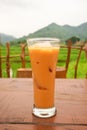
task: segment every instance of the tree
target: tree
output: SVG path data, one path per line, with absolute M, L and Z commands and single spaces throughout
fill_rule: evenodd
M 72 42 L 72 44 L 74 44 L 79 41 L 80 41 L 80 38 L 75 36 L 74 36 L 70 38 L 65 41 L 67 44 L 70 39 Z

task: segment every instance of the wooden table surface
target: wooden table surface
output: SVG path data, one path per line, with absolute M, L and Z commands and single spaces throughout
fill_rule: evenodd
M 55 105 L 57 108 L 57 115 L 51 118 L 45 119 L 38 118 L 32 115 L 33 97 L 33 92 L 32 79 L 26 78 L 27 79 L 19 78 L 12 78 L 7 79 L 3 78 L 1 79 L 0 80 L 0 130 L 87 130 L 87 80 L 85 79 L 56 79 L 55 90 Z

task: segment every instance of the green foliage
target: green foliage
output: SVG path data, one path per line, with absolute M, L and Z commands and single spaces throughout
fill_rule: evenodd
M 26 41 L 25 37 L 21 38 L 20 38 L 10 42 L 10 44 L 14 46 L 14 45 L 18 45 L 19 47 L 19 44 L 24 43 L 26 43 Z
M 74 44 L 79 41 L 80 41 L 80 38 L 79 38 L 75 36 L 74 36 L 70 38 L 65 41 L 67 44 L 70 39 L 72 42 L 72 44 Z

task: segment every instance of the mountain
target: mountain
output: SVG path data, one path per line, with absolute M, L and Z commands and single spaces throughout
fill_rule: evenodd
M 58 25 L 54 23 L 53 23 L 51 24 L 50 24 L 47 26 L 35 32 L 34 33 L 29 35 L 29 37 L 55 37 L 60 38 L 65 37 L 61 35 L 65 35 L 63 33 L 64 31 L 62 27 L 63 26 Z
M 52 23 L 45 27 L 41 29 L 40 29 L 37 31 L 33 33 L 28 35 L 27 37 L 31 38 L 38 37 L 52 37 L 59 38 L 63 41 L 64 41 L 73 36 L 76 36 L 80 38 L 81 39 L 87 39 L 87 22 L 85 23 L 84 23 L 78 26 L 74 26 L 66 25 L 61 26 L 56 24 L 57 23 Z
M 10 35 L 4 34 L 5 33 L 0 33 L 0 42 L 3 44 L 6 42 L 12 41 L 16 39 L 16 38 Z
M 22 42 L 26 42 L 26 38 L 30 38 L 41 37 L 49 37 L 58 38 L 62 41 L 64 41 L 74 36 L 78 37 L 82 40 L 87 40 L 87 22 L 84 23 L 77 26 L 64 25 L 62 26 L 55 23 L 52 23 L 45 27 L 38 30 L 37 31 L 26 36 L 24 36 L 20 38 L 16 39 L 15 37 L 8 35 L 0 33 L 0 40 L 3 44 L 4 43 L 8 41 L 12 41 L 12 44 L 16 44 L 18 43 L 18 44 Z

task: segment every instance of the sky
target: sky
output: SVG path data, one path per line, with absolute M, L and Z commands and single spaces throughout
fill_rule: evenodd
M 62 26 L 63 25 L 67 24 L 73 26 L 77 26 L 83 23 L 87 22 L 87 0 L 0 0 L 0 33 L 3 33 L 8 34 L 14 36 L 18 38 L 29 34 L 34 32 L 52 23 L 55 23 Z

